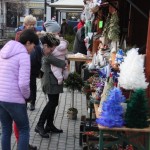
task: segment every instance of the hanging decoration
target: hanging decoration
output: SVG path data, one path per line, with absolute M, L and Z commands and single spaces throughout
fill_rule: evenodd
M 108 38 L 113 41 L 119 41 L 119 37 L 120 39 L 119 34 L 120 34 L 119 19 L 117 13 L 118 12 L 114 12 L 111 16 L 110 23 L 108 29 L 109 29 L 108 34 Z
M 120 31 L 119 20 L 117 12 L 115 12 L 117 11 L 113 12 L 113 14 L 108 14 L 106 21 L 104 25 L 104 27 L 102 35 L 108 40 L 105 41 L 110 40 L 111 40 L 111 44 L 110 46 L 111 52 L 117 51 L 119 43 L 119 40 L 120 36 L 119 38 Z
M 108 95 L 111 88 L 112 89 L 113 88 L 113 84 L 114 84 L 112 76 L 110 74 L 110 76 L 107 80 L 106 82 L 105 80 L 105 83 L 103 91 L 101 95 L 101 99 L 100 104 L 98 109 L 100 116 L 101 116 L 103 104 L 105 100 L 106 101 Z
M 109 27 L 110 23 L 110 14 L 108 14 L 106 21 L 104 25 L 103 31 L 102 35 L 106 38 L 108 38 Z
M 122 49 L 119 49 L 116 54 L 115 63 L 117 64 L 121 64 L 124 60 L 124 56 L 125 54 Z

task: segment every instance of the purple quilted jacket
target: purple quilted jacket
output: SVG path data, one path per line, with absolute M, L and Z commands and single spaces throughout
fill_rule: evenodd
M 0 101 L 7 102 L 15 103 L 19 103 L 24 104 L 26 99 L 29 97 L 30 93 L 30 89 L 29 85 L 30 81 L 30 56 L 27 51 L 24 45 L 16 41 L 15 41 L 12 40 L 5 44 L 5 46 L 1 49 L 0 54 Z

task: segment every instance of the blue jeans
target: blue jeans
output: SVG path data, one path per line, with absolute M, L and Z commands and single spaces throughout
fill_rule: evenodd
M 12 123 L 14 120 L 16 124 L 19 131 L 19 137 L 18 146 L 18 150 L 28 150 L 29 140 L 29 122 L 27 113 L 26 104 L 11 103 L 5 102 L 1 102 L 0 100 L 0 119 L 2 126 L 2 138 L 1 142 L 2 146 L 2 150 L 11 150 L 11 141 L 12 127 Z

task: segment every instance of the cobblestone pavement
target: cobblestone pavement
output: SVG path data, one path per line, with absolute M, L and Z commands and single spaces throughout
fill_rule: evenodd
M 29 119 L 30 123 L 30 144 L 36 145 L 38 148 L 38 150 L 79 150 L 83 149 L 79 146 L 79 134 L 80 120 L 82 115 L 87 115 L 86 100 L 86 98 L 84 94 L 77 92 L 75 92 L 75 101 L 74 105 L 78 110 L 78 115 L 77 120 L 71 120 L 67 118 L 67 111 L 71 106 L 71 92 L 66 89 L 64 89 L 64 93 L 60 94 L 60 98 L 56 113 L 55 114 L 55 123 L 56 127 L 63 129 L 64 132 L 60 134 L 50 134 L 50 138 L 48 139 L 40 138 L 42 137 L 38 134 L 34 132 L 35 127 L 42 111 L 47 101 L 46 98 L 41 89 L 40 82 L 39 78 L 37 81 L 38 88 L 37 93 L 36 109 L 33 111 L 28 110 Z M 13 133 L 11 140 L 12 150 L 16 150 L 16 144 L 15 138 Z M 2 150 L 1 147 L 0 145 L 0 150 Z M 0 129 L 0 134 L 1 132 L 1 127 Z M 1 139 L 1 134 L 0 137 Z

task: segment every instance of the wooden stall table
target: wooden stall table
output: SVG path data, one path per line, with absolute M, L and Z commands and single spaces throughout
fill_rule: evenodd
M 99 150 L 103 150 L 105 148 L 110 147 L 117 144 L 123 144 L 123 142 L 129 145 L 130 144 L 136 147 L 136 150 L 150 150 L 150 127 L 145 128 L 141 129 L 135 128 L 129 128 L 125 127 L 117 128 L 118 127 L 114 128 L 110 128 L 98 125 L 99 131 Z M 106 132 L 110 133 L 116 137 L 117 135 L 118 139 L 112 142 L 108 142 L 106 143 L 105 141 L 105 144 L 103 138 L 104 136 L 104 131 L 106 134 Z M 131 141 L 130 142 L 131 138 L 133 140 L 137 138 L 137 137 L 141 137 L 143 134 L 147 134 L 148 138 L 147 136 L 145 143 L 146 141 L 145 145 L 142 145 L 139 140 L 138 143 L 138 144 Z M 124 134 L 125 132 L 129 132 L 131 135 Z
M 78 54 L 80 55 L 76 54 L 68 54 L 67 57 L 67 59 L 71 60 L 69 61 L 74 61 L 85 62 L 93 60 L 92 59 L 92 57 L 87 57 L 87 56 L 83 54 Z
M 75 63 L 76 61 L 81 62 L 90 62 L 92 59 L 92 57 L 87 57 L 87 56 L 83 54 L 77 54 L 79 53 L 75 54 L 69 54 L 67 55 L 67 59 L 70 60 L 70 72 L 74 72 L 75 70 Z

